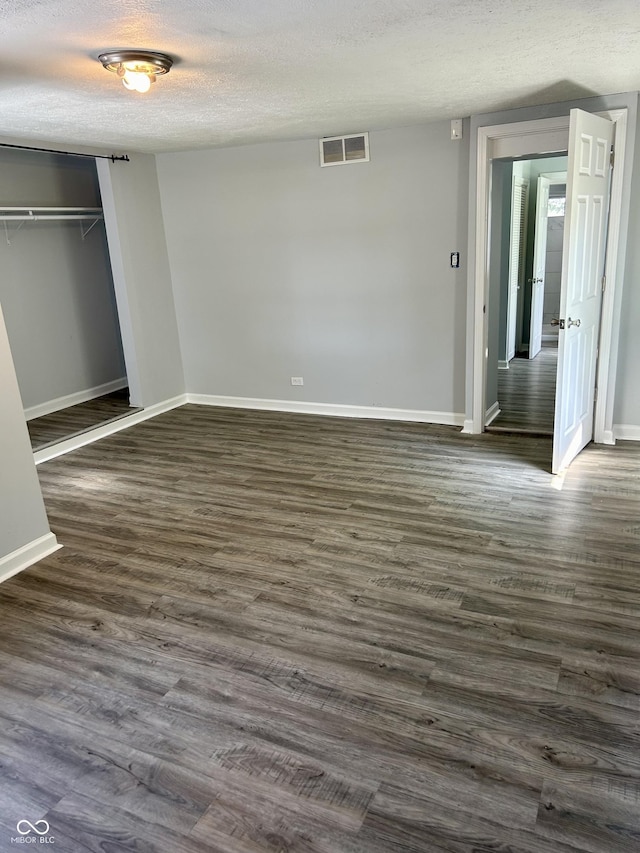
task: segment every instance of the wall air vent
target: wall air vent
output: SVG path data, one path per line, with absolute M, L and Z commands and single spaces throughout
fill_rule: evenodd
M 319 140 L 320 150 L 320 165 L 324 167 L 359 162 L 369 162 L 369 142 L 368 133 L 363 133 L 332 137 L 326 137 Z

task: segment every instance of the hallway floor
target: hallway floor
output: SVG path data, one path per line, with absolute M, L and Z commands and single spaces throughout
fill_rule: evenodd
M 509 370 L 500 370 L 498 376 L 498 398 L 501 412 L 487 429 L 491 431 L 511 431 L 545 435 L 553 435 L 555 401 L 557 358 L 558 350 L 556 345 L 543 346 L 539 354 L 533 359 L 516 357 L 509 364 Z

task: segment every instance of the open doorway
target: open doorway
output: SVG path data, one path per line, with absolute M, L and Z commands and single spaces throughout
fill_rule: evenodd
M 478 126 L 475 159 L 477 169 L 469 188 L 475 204 L 470 240 L 473 261 L 470 266 L 471 295 L 469 309 L 469 329 L 473 344 L 469 351 L 468 374 L 470 380 L 464 432 L 480 433 L 497 413 L 498 403 L 488 407 L 488 386 L 492 373 L 488 369 L 490 296 L 488 274 L 490 250 L 490 221 L 493 162 L 501 158 L 568 153 L 567 220 L 564 243 L 557 381 L 551 472 L 561 472 L 590 440 L 612 444 L 615 368 L 619 334 L 619 297 L 622 275 L 620 257 L 624 245 L 620 238 L 628 223 L 628 205 L 624 191 L 631 167 L 631 155 L 627 156 L 628 110 L 624 107 L 596 113 L 574 108 L 567 115 L 510 124 Z
M 487 425 L 487 430 L 553 435 L 556 386 L 558 329 L 555 324 L 559 316 L 567 158 L 563 155 L 557 157 L 510 159 L 494 162 L 494 190 L 492 202 L 492 240 L 490 260 L 490 283 L 499 293 L 489 301 L 493 307 L 489 320 L 490 325 L 499 327 L 489 333 L 490 344 L 497 348 L 497 358 L 491 353 L 487 364 L 497 373 L 486 385 L 490 394 L 497 388 L 497 403 L 494 416 Z

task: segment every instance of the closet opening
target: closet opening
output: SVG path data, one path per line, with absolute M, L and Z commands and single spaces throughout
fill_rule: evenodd
M 32 446 L 36 451 L 132 413 L 120 327 L 95 160 L 50 153 L 0 148 L 0 298 Z

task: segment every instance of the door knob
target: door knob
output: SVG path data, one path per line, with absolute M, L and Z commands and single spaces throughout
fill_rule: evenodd
M 551 326 L 557 326 L 564 331 L 565 328 L 565 320 L 563 319 L 553 318 L 549 321 Z M 580 319 L 573 320 L 569 317 L 566 321 L 566 328 L 570 328 L 571 326 L 580 327 L 581 323 Z

